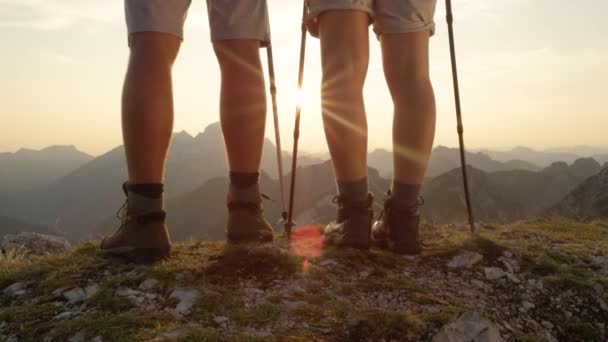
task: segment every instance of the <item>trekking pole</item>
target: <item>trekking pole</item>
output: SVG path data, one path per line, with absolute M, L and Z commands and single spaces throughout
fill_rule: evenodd
M 456 112 L 457 118 L 457 129 L 459 137 L 460 155 L 464 188 L 469 224 L 472 233 L 475 233 L 475 225 L 471 203 L 470 196 L 467 173 L 465 152 L 462 119 L 460 97 L 456 58 L 455 47 L 455 43 L 453 29 L 453 16 L 451 0 L 446 0 L 446 6 L 448 30 L 450 47 L 451 62 L 453 82 Z
M 279 123 L 276 82 L 275 75 L 272 43 L 270 40 L 267 50 L 268 71 L 269 73 L 270 90 L 272 101 L 273 117 L 274 121 L 275 139 L 278 168 L 278 173 L 281 196 L 282 217 L 283 221 L 287 219 L 287 213 L 285 203 L 284 178 L 283 165 L 281 141 Z
M 307 29 L 305 23 L 305 18 L 307 10 L 306 2 L 304 0 L 301 28 L 301 37 L 298 82 L 298 91 L 300 94 L 296 108 L 294 134 L 293 135 L 294 139 L 291 170 L 291 179 L 289 203 L 288 217 L 285 223 L 285 231 L 289 240 L 291 239 L 291 231 L 294 224 L 293 221 L 293 215 L 295 191 L 295 187 L 297 163 L 297 158 L 298 150 L 300 118 L 302 106 L 301 100 L 301 93 L 303 84 L 304 70 Z

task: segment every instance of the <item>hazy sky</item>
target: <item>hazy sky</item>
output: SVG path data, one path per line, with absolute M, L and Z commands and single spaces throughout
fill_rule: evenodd
M 466 140 L 469 147 L 502 147 L 525 145 L 540 148 L 580 144 L 608 145 L 608 29 L 605 17 L 608 12 L 608 0 L 571 1 L 567 0 L 454 0 L 455 22 Z M 0 86 L 0 151 L 13 151 L 20 147 L 38 148 L 54 144 L 72 144 L 89 153 L 99 154 L 121 143 L 120 118 L 120 96 L 128 52 L 122 0 L 0 0 L 1 81 Z M 196 134 L 218 119 L 219 71 L 211 47 L 204 0 L 194 0 L 186 26 L 185 39 L 174 73 L 176 113 L 175 130 Z M 269 0 L 278 81 L 282 136 L 286 150 L 291 148 L 298 58 L 301 0 Z M 440 0 L 436 13 L 437 31 L 431 45 L 432 75 L 438 102 L 438 125 L 436 144 L 457 146 L 444 6 Z M 390 147 L 392 107 L 383 77 L 378 42 L 373 38 L 370 69 L 366 85 L 366 95 L 371 147 Z M 304 85 L 311 101 L 303 108 L 301 144 L 305 150 L 326 151 L 319 111 L 320 56 L 318 40 L 309 39 Z M 271 118 L 269 114 L 267 136 L 273 137 Z

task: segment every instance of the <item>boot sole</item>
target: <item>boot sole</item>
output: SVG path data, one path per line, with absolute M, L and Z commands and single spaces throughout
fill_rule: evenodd
M 169 258 L 171 255 L 170 249 L 154 248 L 146 248 L 124 247 L 117 247 L 119 248 L 107 249 L 102 249 L 102 255 L 105 257 L 113 257 L 125 259 L 131 262 L 138 264 L 149 264 L 153 263 Z

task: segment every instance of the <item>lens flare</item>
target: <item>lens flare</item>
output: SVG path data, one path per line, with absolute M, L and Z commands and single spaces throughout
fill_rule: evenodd
M 302 271 L 305 273 L 309 272 L 310 266 L 309 259 L 318 256 L 322 253 L 324 244 L 323 235 L 319 227 L 313 226 L 305 226 L 293 231 L 291 238 L 291 246 L 292 250 L 295 254 L 304 258 L 302 267 Z
M 301 107 L 309 103 L 310 101 L 310 97 L 308 93 L 305 89 L 298 89 L 294 94 L 294 98 L 296 102 L 297 105 Z

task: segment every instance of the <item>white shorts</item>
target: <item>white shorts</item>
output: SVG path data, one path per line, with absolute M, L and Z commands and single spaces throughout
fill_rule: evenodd
M 207 0 L 209 21 L 212 41 L 238 39 L 255 39 L 260 41 L 262 46 L 266 46 L 270 40 L 270 33 L 267 0 Z M 139 32 L 159 32 L 171 34 L 183 39 L 183 28 L 191 2 L 191 0 L 125 0 L 125 10 L 127 26 L 129 34 Z

